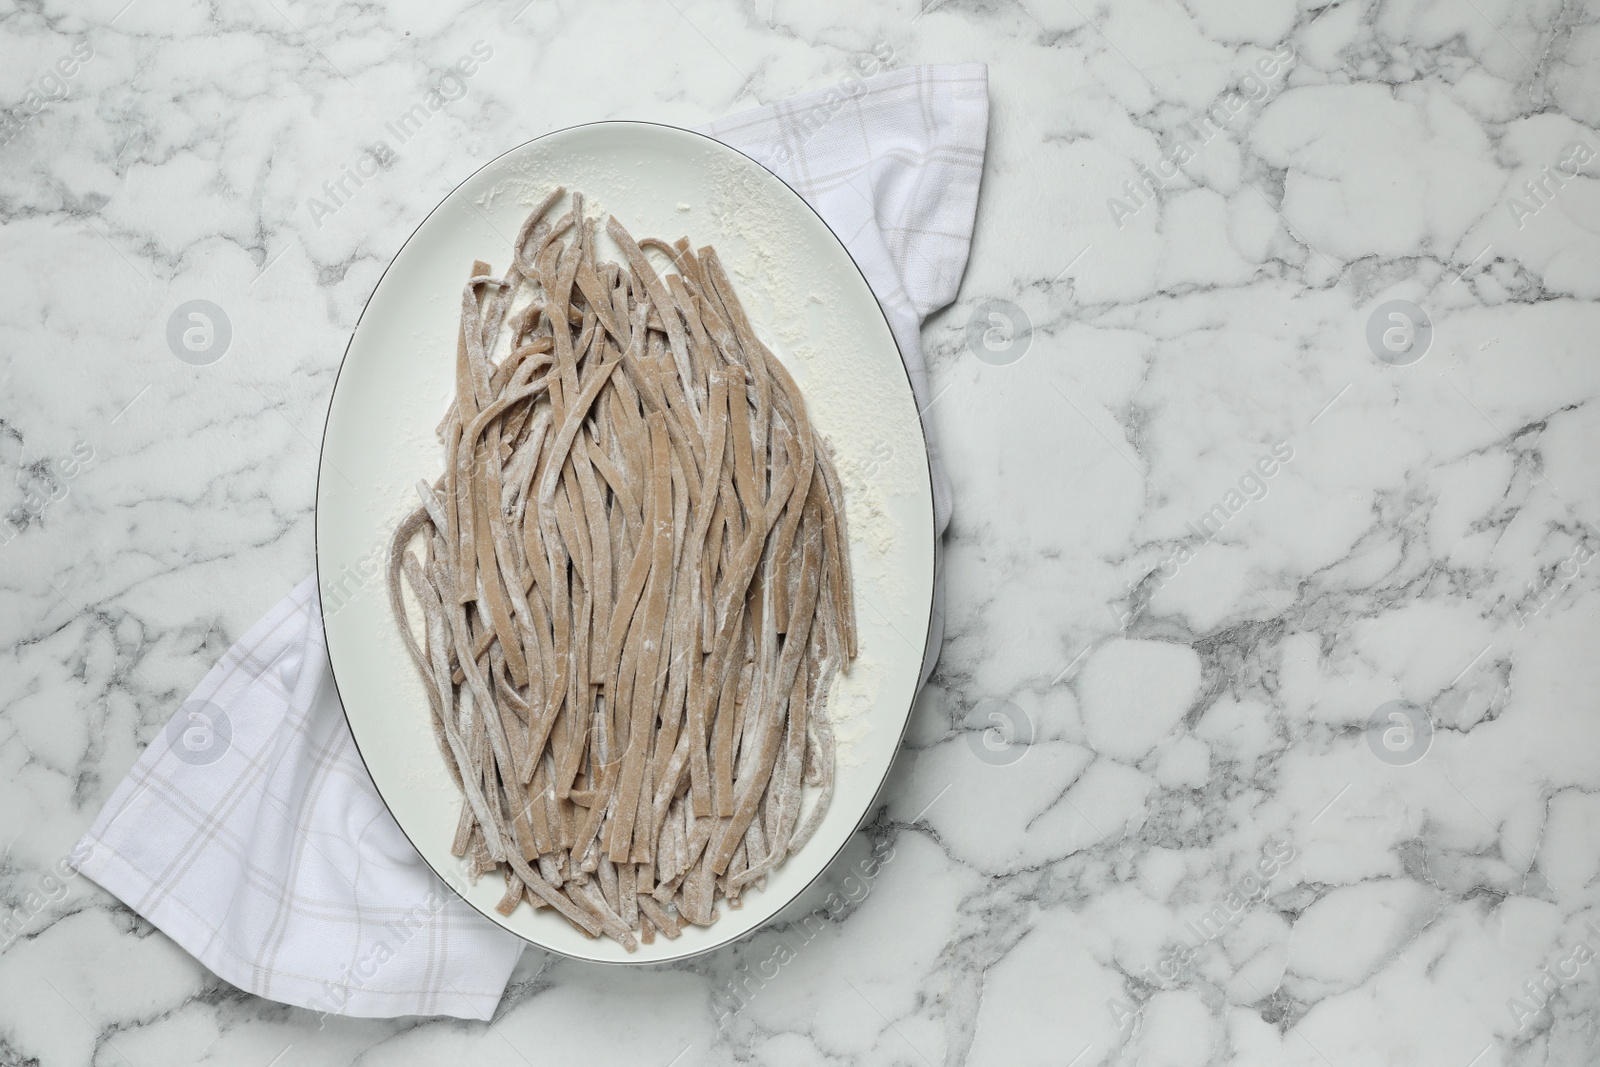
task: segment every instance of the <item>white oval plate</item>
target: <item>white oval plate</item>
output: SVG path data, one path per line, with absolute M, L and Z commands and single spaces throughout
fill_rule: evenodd
M 316 507 L 316 548 L 325 633 L 336 685 L 358 749 L 386 806 L 428 865 L 484 916 L 533 943 L 562 955 L 602 962 L 660 963 L 713 949 L 758 928 L 821 874 L 866 814 L 889 769 L 909 716 L 930 619 L 934 540 L 931 485 L 921 427 L 904 367 L 882 309 L 840 241 L 796 193 L 753 160 L 701 134 L 648 123 L 606 122 L 564 129 L 522 145 L 486 165 L 455 189 L 406 242 L 368 300 L 342 362 L 325 427 Z M 434 431 L 453 393 L 460 292 L 474 258 L 505 270 L 514 234 L 531 206 L 555 183 L 585 192 L 589 213 L 612 212 L 634 233 L 716 246 L 761 336 L 798 379 L 812 419 L 832 444 L 845 491 L 861 653 L 830 701 L 840 740 L 835 796 L 817 834 L 733 911 L 723 901 L 718 922 L 628 953 L 610 939 L 590 940 L 548 910 L 522 905 L 508 918 L 493 911 L 504 885 L 496 874 L 469 884 L 450 848 L 461 800 L 431 733 L 429 705 L 389 609 L 383 562 L 393 527 L 416 504 L 415 481 L 440 474 L 444 457 Z

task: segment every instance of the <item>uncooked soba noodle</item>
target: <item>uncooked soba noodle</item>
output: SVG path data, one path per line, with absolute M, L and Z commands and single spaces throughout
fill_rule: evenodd
M 498 871 L 507 888 L 497 910 L 550 907 L 590 936 L 608 935 L 628 948 L 717 920 L 719 898 L 732 905 L 814 834 L 832 795 L 835 753 L 825 703 L 834 675 L 857 654 L 841 483 L 792 377 L 758 338 L 713 248 L 634 239 L 613 216 L 605 228 L 624 261 L 598 262 L 594 227 L 576 191 L 564 216 L 548 217 L 566 191 L 557 187 L 525 221 L 503 278 L 477 262 L 463 292 L 454 402 L 438 430 L 446 460 L 443 477 L 416 485 L 421 505 L 395 529 L 388 570 L 391 605 L 426 688 L 439 747 L 463 798 L 453 849 L 475 877 Z M 803 786 L 819 794 L 802 819 Z M 646 249 L 674 268 L 659 274 Z

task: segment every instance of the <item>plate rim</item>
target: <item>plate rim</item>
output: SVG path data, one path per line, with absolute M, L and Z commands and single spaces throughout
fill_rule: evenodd
M 838 846 L 812 877 L 774 908 L 770 916 L 744 932 L 721 941 L 661 958 L 605 959 L 573 954 L 538 941 L 493 919 L 488 912 L 462 894 L 428 858 L 397 817 L 369 765 L 346 705 L 328 638 L 328 616 L 321 596 L 323 569 L 321 548 L 322 484 L 334 401 L 349 357 L 349 351 L 376 294 L 401 255 L 429 219 L 440 210 L 474 177 L 511 155 L 545 139 L 576 130 L 606 126 L 650 126 L 690 135 L 742 156 L 773 178 L 816 218 L 841 249 L 875 303 L 894 349 L 914 407 L 917 397 L 903 351 L 881 299 L 844 240 L 813 205 L 781 175 L 746 152 L 698 130 L 657 121 L 636 119 L 604 119 L 572 124 L 547 131 L 511 147 L 472 170 L 444 194 L 398 246 L 368 294 L 347 338 L 329 394 L 319 446 L 313 506 L 313 548 L 319 621 L 334 691 L 358 757 L 383 807 L 424 865 L 453 895 L 473 911 L 526 944 L 564 959 L 605 967 L 630 967 L 672 964 L 725 949 L 764 932 L 779 915 L 820 880 L 836 862 L 875 809 L 900 755 L 923 684 L 922 671 L 926 664 L 936 611 L 940 534 L 937 526 L 935 480 L 926 426 L 919 410 L 917 421 L 926 473 L 932 545 L 929 557 L 927 624 L 916 682 L 892 752 L 860 816 Z

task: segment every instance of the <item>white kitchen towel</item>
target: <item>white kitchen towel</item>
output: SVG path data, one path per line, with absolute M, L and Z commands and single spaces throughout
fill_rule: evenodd
M 256 995 L 322 1012 L 371 1017 L 436 1014 L 490 1019 L 524 943 L 472 910 L 426 867 L 385 809 L 358 756 L 332 683 L 314 574 L 266 614 L 214 667 L 120 785 L 74 852 L 79 870 L 119 897 L 221 977 Z M 905 68 L 715 122 L 703 131 L 767 164 L 807 199 L 845 243 L 885 308 L 922 411 L 930 401 L 917 329 L 925 316 L 953 299 L 967 258 L 987 130 L 987 75 L 982 65 Z M 950 491 L 931 438 L 937 529 L 949 522 Z M 941 592 L 923 675 L 933 666 L 942 625 Z
M 440 1014 L 489 1019 L 521 952 L 522 941 L 482 917 L 441 882 L 421 860 L 381 801 L 354 746 L 331 678 L 314 575 L 268 612 L 217 663 L 146 751 L 75 850 L 78 870 L 109 890 L 229 983 L 267 998 L 323 1012 L 373 1017 Z

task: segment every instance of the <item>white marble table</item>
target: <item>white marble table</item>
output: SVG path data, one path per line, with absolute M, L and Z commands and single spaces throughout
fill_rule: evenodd
M 0 1064 L 325 1064 L 630 1062 L 635 1064 L 1404 1065 L 1590 1064 L 1600 1058 L 1600 716 L 1597 340 L 1600 328 L 1600 19 L 1585 5 L 1429 0 L 1407 5 L 1281 0 L 951 2 L 932 6 L 779 3 L 316 5 L 300 0 L 230 0 L 220 5 L 50 1 L 0 8 L 0 286 L 0 508 L 0 815 Z M 381 270 L 418 221 L 463 175 L 516 142 L 576 121 L 630 116 L 688 125 L 843 78 L 874 51 L 896 65 L 978 59 L 991 65 L 992 133 L 975 243 L 960 300 L 927 327 L 938 432 L 956 485 L 946 647 L 879 810 L 816 892 L 752 942 L 679 967 L 601 971 L 528 951 L 493 1024 L 325 1019 L 238 993 L 94 886 L 50 873 L 170 712 L 230 642 L 310 568 L 314 478 L 322 416 L 344 343 Z M 196 298 L 223 308 L 232 335 L 222 359 L 192 366 L 168 348 L 168 317 Z M 480 41 L 471 78 L 445 76 Z

